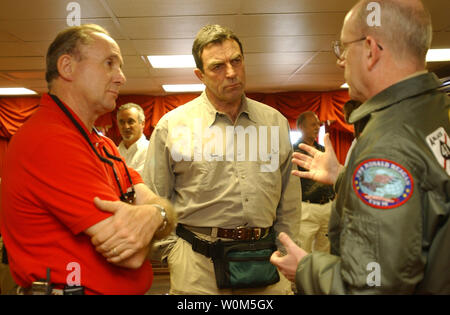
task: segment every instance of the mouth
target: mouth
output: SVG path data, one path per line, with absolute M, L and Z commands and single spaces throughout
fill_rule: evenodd
M 114 95 L 116 99 L 118 98 L 119 94 L 119 93 L 120 92 L 116 91 L 109 90 L 108 92 Z
M 229 85 L 224 88 L 228 89 L 234 89 L 241 88 L 242 84 L 240 83 L 234 83 L 236 84 Z
M 131 133 L 122 133 L 122 137 L 125 139 L 130 139 L 132 135 Z

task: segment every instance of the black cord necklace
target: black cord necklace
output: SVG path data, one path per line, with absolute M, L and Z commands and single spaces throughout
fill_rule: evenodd
M 129 203 L 133 203 L 135 199 L 135 193 L 134 186 L 131 179 L 128 169 L 126 165 L 121 158 L 115 156 L 108 152 L 103 145 L 103 150 L 105 153 L 108 158 L 105 157 L 101 156 L 91 141 L 87 133 L 69 111 L 63 104 L 58 97 L 49 93 L 49 95 L 58 106 L 71 121 L 80 132 L 91 148 L 95 154 L 102 162 L 106 163 L 111 166 L 115 177 L 116 182 L 119 188 L 120 194 L 121 192 L 120 200 Z M 131 191 L 124 193 L 121 185 L 116 171 L 114 167 L 114 163 L 108 159 L 109 158 L 123 163 L 126 172 L 131 186 Z

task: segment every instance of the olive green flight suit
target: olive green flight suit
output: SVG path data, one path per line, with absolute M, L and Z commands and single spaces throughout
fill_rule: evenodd
M 450 98 L 444 93 L 437 90 L 441 83 L 433 73 L 425 73 L 402 81 L 386 89 L 364 103 L 351 114 L 349 122 L 353 123 L 369 118 L 351 154 L 348 165 L 336 183 L 337 198 L 334 203 L 329 226 L 329 234 L 332 254 L 314 253 L 308 255 L 297 265 L 296 284 L 300 294 L 450 294 L 450 176 L 448 136 L 450 129 L 449 118 Z

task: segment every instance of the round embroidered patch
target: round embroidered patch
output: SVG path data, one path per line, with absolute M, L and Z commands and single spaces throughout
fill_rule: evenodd
M 404 204 L 411 196 L 413 192 L 413 179 L 410 173 L 403 167 L 395 162 L 383 159 L 371 159 L 364 161 L 358 165 L 353 175 L 353 188 L 358 197 L 365 203 L 370 206 L 381 209 L 390 209 Z

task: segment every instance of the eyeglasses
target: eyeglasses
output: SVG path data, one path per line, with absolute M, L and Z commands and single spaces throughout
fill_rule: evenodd
M 338 60 L 343 61 L 345 60 L 344 56 L 346 48 L 346 46 L 350 45 L 350 44 L 365 40 L 368 38 L 365 36 L 361 38 L 353 41 L 347 42 L 341 42 L 340 40 L 336 40 L 332 42 L 333 50 Z M 378 48 L 381 50 L 383 50 L 382 46 L 381 45 L 377 43 Z
M 110 161 L 108 162 L 111 162 L 106 164 L 108 164 L 112 167 L 115 179 L 119 189 L 120 193 L 120 200 L 127 203 L 132 204 L 133 204 L 136 198 L 136 194 L 132 180 L 130 174 L 126 165 L 124 161 L 119 157 L 113 155 L 107 151 L 105 147 L 103 147 L 103 150 L 108 158 L 121 162 L 125 169 L 128 179 L 130 183 L 130 190 L 126 192 L 123 192 L 117 173 L 114 167 L 114 163 Z

